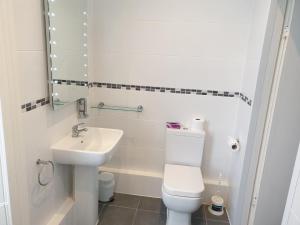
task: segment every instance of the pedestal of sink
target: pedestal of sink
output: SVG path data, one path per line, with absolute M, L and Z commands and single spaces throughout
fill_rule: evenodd
M 77 225 L 97 225 L 98 217 L 98 179 L 97 168 L 110 160 L 118 145 L 123 135 L 123 130 L 89 127 L 88 128 L 86 133 L 75 137 L 70 133 L 51 147 L 53 151 L 53 157 L 55 162 L 60 164 L 73 165 L 74 169 L 73 184 L 73 199 L 75 200 L 75 204 L 73 212 L 74 224 Z
M 74 217 L 74 225 L 97 225 L 98 221 L 98 181 L 97 179 L 98 171 L 97 167 L 81 166 L 77 165 L 74 166 L 73 187 L 73 197 L 75 200 L 75 204 L 73 213 Z

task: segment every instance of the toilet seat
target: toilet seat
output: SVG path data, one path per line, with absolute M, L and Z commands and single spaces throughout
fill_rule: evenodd
M 200 198 L 201 194 L 204 190 L 204 185 L 201 170 L 199 167 L 186 166 L 180 165 L 166 164 L 164 174 L 163 191 L 170 195 L 181 197 L 196 198 Z

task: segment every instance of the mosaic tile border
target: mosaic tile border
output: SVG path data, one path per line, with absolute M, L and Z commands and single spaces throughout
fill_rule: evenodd
M 252 104 L 252 100 L 247 97 L 247 96 L 242 93 L 240 93 L 240 99 L 244 102 L 248 104 L 250 107 Z
M 239 97 L 242 101 L 246 103 L 250 106 L 252 105 L 252 100 L 242 93 L 238 92 L 221 91 L 217 90 L 192 89 L 177 88 L 163 87 L 152 86 L 134 85 L 122 84 L 106 83 L 96 82 L 92 82 L 88 84 L 91 89 L 92 87 L 103 88 L 113 89 L 126 90 L 144 91 L 153 92 L 170 93 L 181 94 L 186 94 L 205 95 L 210 96 L 231 97 Z
M 154 92 L 168 93 L 183 94 L 206 95 L 210 96 L 231 97 L 236 97 L 240 96 L 240 93 L 238 92 L 221 91 L 215 90 L 192 89 L 178 88 L 164 87 L 152 86 L 132 85 L 121 84 L 107 83 L 93 82 L 88 86 L 92 87 L 103 88 L 113 89 L 128 90 Z
M 21 106 L 22 112 L 28 112 L 40 107 L 46 105 L 50 103 L 50 101 L 49 97 L 45 97 L 47 98 L 42 98 L 35 101 L 29 102 L 22 105 Z
M 54 79 L 51 81 L 49 82 L 53 84 L 64 85 L 69 85 L 84 86 L 89 86 L 89 82 L 87 81 L 82 81 L 70 80 L 66 80 Z
M 242 93 L 238 92 L 223 91 L 215 90 L 194 89 L 176 88 L 169 87 L 147 86 L 139 85 L 117 84 L 113 83 L 89 82 L 85 81 L 65 80 L 53 80 L 52 84 L 65 85 L 87 86 L 90 88 L 96 87 L 97 88 L 103 88 L 114 89 L 125 90 L 144 91 L 148 92 L 171 93 L 175 94 L 194 95 L 210 96 L 225 97 L 237 97 L 239 98 L 248 105 L 252 107 L 252 100 L 248 97 Z M 46 97 L 38 100 L 26 103 L 21 106 L 22 112 L 27 112 L 50 103 L 50 98 Z

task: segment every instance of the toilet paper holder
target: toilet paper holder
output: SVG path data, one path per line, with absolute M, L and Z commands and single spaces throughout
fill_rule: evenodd
M 240 150 L 240 143 L 239 139 L 232 137 L 229 136 L 228 139 L 228 144 L 230 148 L 233 152 L 236 152 Z

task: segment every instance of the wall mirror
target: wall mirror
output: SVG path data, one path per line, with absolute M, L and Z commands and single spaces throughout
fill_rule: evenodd
M 77 100 L 88 96 L 88 68 L 87 33 L 87 0 L 44 0 L 47 46 L 48 67 L 49 87 L 51 103 L 54 109 L 58 109 Z

